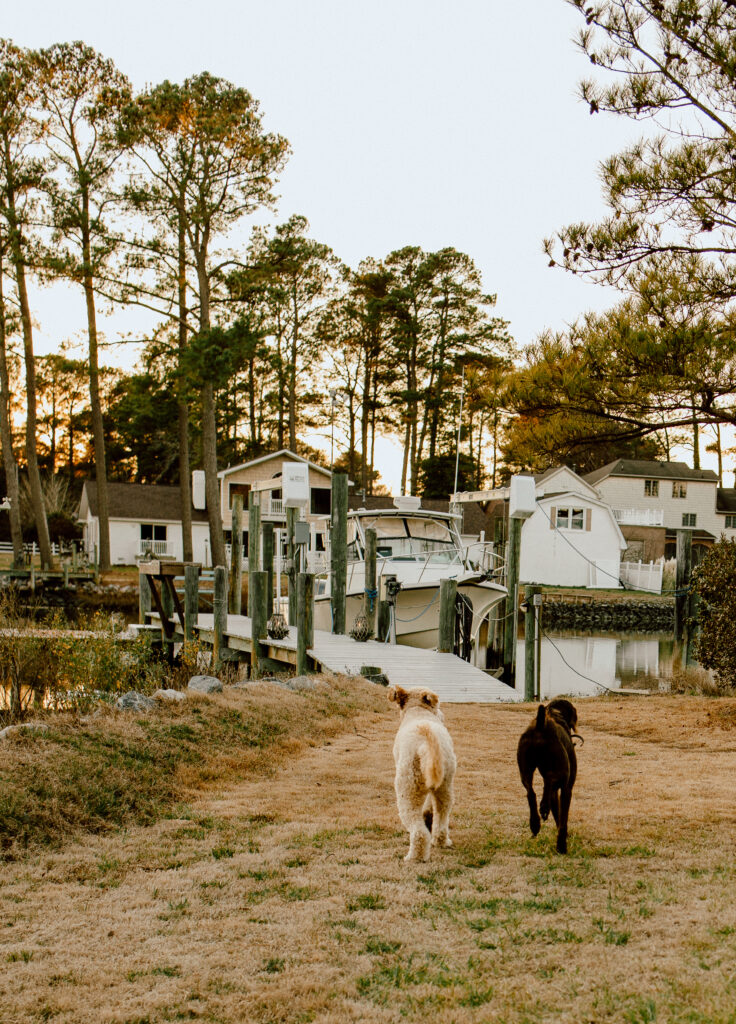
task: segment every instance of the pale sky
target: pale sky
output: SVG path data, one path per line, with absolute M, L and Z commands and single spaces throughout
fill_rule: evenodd
M 641 135 L 641 126 L 606 115 L 591 116 L 576 95 L 577 82 L 594 70 L 571 42 L 583 20 L 562 0 L 373 0 L 365 5 L 349 0 L 140 0 L 105 5 L 89 0 L 31 0 L 2 10 L 1 33 L 30 48 L 80 38 L 114 60 L 137 87 L 206 70 L 247 88 L 260 102 L 267 128 L 286 136 L 294 150 L 276 189 L 280 199 L 272 224 L 300 212 L 309 218 L 312 236 L 330 245 L 341 259 L 353 266 L 366 256 L 380 257 L 408 243 L 430 250 L 451 245 L 470 254 L 481 270 L 486 290 L 498 293 L 496 312 L 507 320 L 518 345 L 525 346 L 544 328 L 561 329 L 587 309 L 603 309 L 615 303 L 616 293 L 547 267 L 541 239 L 572 221 L 597 219 L 604 214 L 597 164 Z M 34 293 L 39 353 L 53 350 L 61 339 L 74 336 L 84 325 L 83 297 L 57 288 Z M 142 333 L 149 324 L 140 314 L 121 326 Z M 121 321 L 116 317 L 103 325 L 111 342 L 120 333 Z M 394 465 L 382 477 L 397 490 Z M 120 355 L 112 361 L 130 365 L 130 358 Z

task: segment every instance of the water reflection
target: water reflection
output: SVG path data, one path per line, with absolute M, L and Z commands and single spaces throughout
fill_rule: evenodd
M 540 696 L 545 700 L 561 694 L 584 696 L 600 695 L 605 689 L 616 690 L 622 688 L 668 690 L 675 658 L 675 644 L 672 634 L 560 634 L 541 637 Z M 517 691 L 524 693 L 525 644 L 522 637 L 517 642 Z

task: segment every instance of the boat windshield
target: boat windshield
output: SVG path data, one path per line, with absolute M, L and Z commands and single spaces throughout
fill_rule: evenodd
M 377 515 L 373 517 L 365 516 L 361 517 L 362 530 L 375 529 L 377 538 L 377 557 L 403 561 L 419 561 L 431 564 L 455 562 L 461 558 L 456 539 L 447 521 L 423 517 Z

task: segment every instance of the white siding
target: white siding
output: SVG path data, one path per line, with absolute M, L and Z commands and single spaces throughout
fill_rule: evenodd
M 664 526 L 669 529 L 683 528 L 682 517 L 684 513 L 696 514 L 695 528 L 707 530 L 717 537 L 722 532 L 724 519 L 716 511 L 717 482 L 686 480 L 687 493 L 685 498 L 673 498 L 672 493 L 673 480 L 658 479 L 659 493 L 655 498 L 645 494 L 645 478 L 611 476 L 599 482 L 597 488 L 601 498 L 613 508 L 634 509 L 661 509 L 664 514 Z
M 540 500 L 540 508 L 523 524 L 521 539 L 520 570 L 520 582 L 560 586 L 585 587 L 589 585 L 591 562 L 600 564 L 610 571 L 609 588 L 617 587 L 617 571 L 622 549 L 621 536 L 610 511 L 580 495 L 557 495 Z M 553 508 L 572 507 L 590 510 L 590 530 L 552 529 L 550 522 Z

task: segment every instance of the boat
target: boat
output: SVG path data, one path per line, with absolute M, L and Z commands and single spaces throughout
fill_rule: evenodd
M 363 609 L 366 600 L 389 600 L 392 612 L 379 640 L 430 649 L 438 647 L 440 583 L 445 579 L 457 580 L 459 626 L 456 653 L 481 668 L 486 668 L 489 615 L 492 609 L 507 597 L 507 590 L 498 580 L 493 564 L 492 545 L 479 543 L 464 547 L 459 531 L 460 515 L 422 509 L 420 498 L 406 496 L 394 498 L 394 508 L 356 510 L 348 512 L 346 610 L 346 620 L 348 631 Z M 330 574 L 326 572 L 315 580 L 314 628 L 331 631 Z M 367 593 L 365 570 L 366 532 L 374 529 L 377 538 L 376 593 Z

